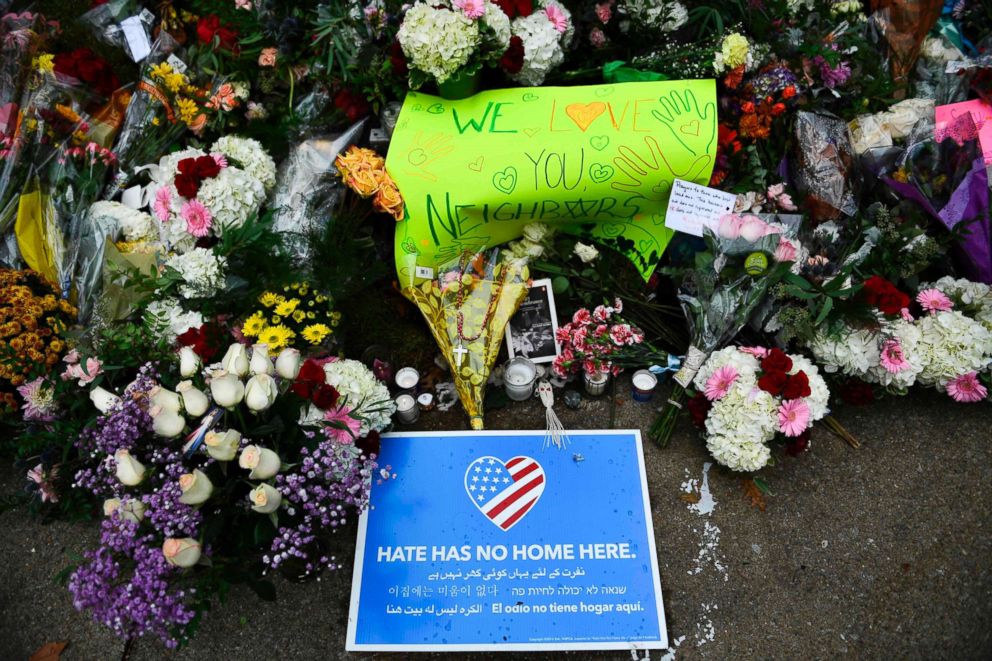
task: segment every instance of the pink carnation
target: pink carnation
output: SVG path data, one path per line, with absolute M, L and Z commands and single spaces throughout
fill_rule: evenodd
M 278 56 L 278 49 L 274 47 L 263 48 L 259 56 L 258 65 L 265 67 L 270 67 L 275 66 Z
M 949 297 L 941 291 L 935 288 L 922 290 L 916 295 L 916 300 L 926 312 L 933 313 L 940 311 L 951 311 L 953 304 Z
M 897 373 L 909 368 L 910 364 L 905 359 L 900 343 L 895 339 L 889 339 L 884 341 L 880 354 L 880 362 L 883 368 L 892 373 Z
M 591 320 L 592 315 L 587 308 L 581 308 L 575 312 L 572 319 L 572 323 L 577 325 L 581 325 L 588 324 Z
M 192 235 L 198 237 L 206 236 L 209 232 L 212 224 L 212 216 L 208 208 L 200 202 L 196 200 L 190 200 L 183 205 L 180 213 L 182 218 L 186 221 L 187 227 L 187 231 Z
M 567 31 L 568 25 L 568 20 L 561 8 L 556 4 L 551 4 L 545 8 L 545 13 L 548 19 L 552 24 L 557 32 L 561 34 Z
M 987 390 L 979 381 L 976 372 L 973 371 L 957 377 L 948 382 L 946 386 L 947 393 L 957 402 L 968 403 L 978 402 L 984 400 L 987 396 Z
M 610 336 L 613 342 L 618 346 L 630 345 L 634 343 L 633 334 L 629 325 L 625 324 L 617 324 L 610 331 Z
M 779 243 L 774 253 L 774 259 L 778 262 L 794 262 L 797 258 L 797 250 L 793 243 L 784 237 L 780 237 Z
M 589 33 L 589 40 L 591 45 L 595 48 L 601 48 L 605 45 L 607 40 L 605 35 L 601 29 L 595 26 Z
M 704 394 L 708 400 L 713 401 L 720 399 L 728 393 L 731 387 L 738 377 L 738 371 L 730 365 L 726 365 L 713 372 L 707 380 L 704 389 Z
M 605 25 L 611 20 L 612 16 L 611 2 L 603 2 L 595 5 L 595 12 L 598 19 Z
M 782 403 L 778 410 L 778 421 L 779 427 L 783 434 L 790 437 L 796 437 L 803 433 L 808 427 L 810 419 L 810 411 L 808 406 L 803 399 L 791 399 Z

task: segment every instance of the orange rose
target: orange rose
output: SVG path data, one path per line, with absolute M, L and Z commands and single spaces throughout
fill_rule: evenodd
M 396 185 L 389 175 L 384 173 L 382 182 L 373 200 L 373 204 L 378 210 L 391 215 L 397 221 L 403 220 L 405 213 L 404 201 Z
M 352 171 L 347 181 L 348 186 L 361 196 L 366 198 L 375 194 L 379 189 L 386 175 L 384 171 L 380 169 L 372 169 L 367 167 L 363 167 Z

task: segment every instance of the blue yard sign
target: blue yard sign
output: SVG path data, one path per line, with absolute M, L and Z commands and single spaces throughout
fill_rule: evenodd
M 354 572 L 347 649 L 358 651 L 400 651 L 543 650 L 667 648 L 668 644 L 640 436 L 638 431 L 572 431 L 567 449 L 543 449 L 545 432 L 467 432 L 397 433 L 383 435 L 379 463 L 390 476 L 373 484 L 370 510 L 361 519 Z

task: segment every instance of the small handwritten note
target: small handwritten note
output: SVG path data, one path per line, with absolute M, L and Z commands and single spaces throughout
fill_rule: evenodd
M 939 106 L 935 107 L 935 134 L 939 142 L 944 136 L 951 124 L 960 116 L 970 113 L 979 132 L 979 140 L 983 153 L 986 165 L 992 165 L 992 106 L 978 99 L 963 102 Z
M 668 204 L 665 221 L 665 225 L 670 229 L 702 237 L 704 227 L 717 231 L 721 217 L 733 211 L 737 195 L 679 179 L 675 179 Z

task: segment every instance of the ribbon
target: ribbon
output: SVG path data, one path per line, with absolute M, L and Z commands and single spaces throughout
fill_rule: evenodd
M 670 372 L 676 372 L 680 369 L 683 358 L 669 354 L 667 358 L 667 365 L 652 365 L 647 368 L 649 371 L 659 377 L 659 381 L 663 380 L 665 373 Z

